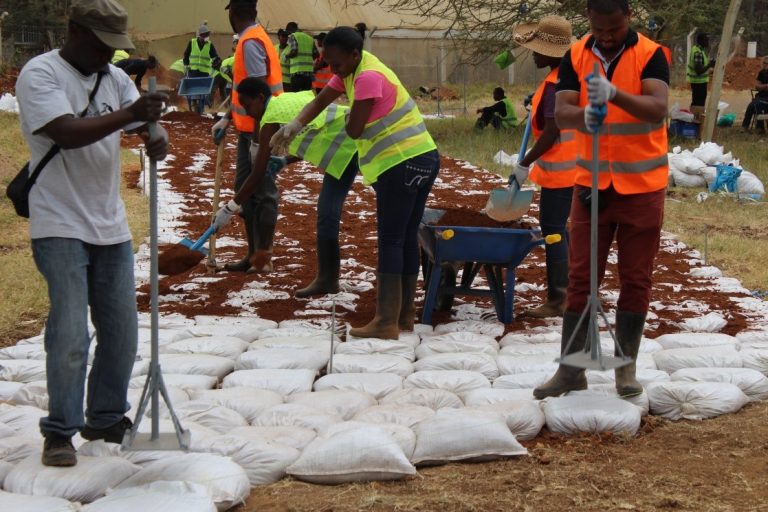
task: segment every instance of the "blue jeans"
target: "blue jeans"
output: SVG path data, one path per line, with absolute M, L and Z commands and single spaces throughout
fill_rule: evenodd
M 317 207 L 317 240 L 337 240 L 339 236 L 341 216 L 344 202 L 350 190 L 359 171 L 357 157 L 355 156 L 343 172 L 342 176 L 338 179 L 325 173 Z
M 562 235 L 562 242 L 558 243 L 545 245 L 546 264 L 568 261 L 568 239 L 567 222 L 570 214 L 573 191 L 573 187 L 559 188 L 554 189 L 541 187 L 539 219 L 542 235 L 558 234 Z
M 265 173 L 260 187 L 255 193 L 243 202 L 240 215 L 246 222 L 246 230 L 251 226 L 256 240 L 256 249 L 266 250 L 272 247 L 275 226 L 277 221 L 279 192 L 274 178 Z M 253 134 L 241 132 L 238 135 L 238 141 L 236 163 L 235 192 L 239 191 L 252 171 L 252 164 L 250 156 L 250 147 Z
M 33 254 L 37 267 L 47 282 L 50 305 L 44 340 L 46 355 L 47 386 L 49 397 L 49 415 L 40 419 L 41 432 L 70 437 L 84 427 L 83 400 L 90 340 L 88 334 L 88 305 L 96 332 L 97 345 L 92 367 L 88 379 L 87 409 L 86 416 L 88 425 L 97 429 L 107 428 L 120 421 L 129 408 L 126 397 L 137 349 L 138 337 L 137 309 L 133 268 L 134 262 L 131 242 L 104 246 L 91 245 L 76 239 L 58 238 L 32 239 Z
M 378 249 L 378 272 L 388 274 L 417 275 L 420 263 L 418 240 L 418 230 L 424 211 L 427 199 L 440 168 L 440 157 L 436 149 L 412 158 L 385 171 L 373 185 L 377 195 Z

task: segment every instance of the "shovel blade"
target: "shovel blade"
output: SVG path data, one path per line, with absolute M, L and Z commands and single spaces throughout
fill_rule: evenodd
M 193 245 L 195 242 L 194 241 L 189 239 L 190 238 L 183 237 L 185 238 L 181 239 L 178 243 L 186 247 L 191 249 Z
M 492 190 L 488 201 L 485 208 L 486 213 L 490 218 L 499 222 L 509 222 L 519 219 L 529 211 L 533 198 L 534 190 L 520 190 L 514 186 L 507 188 L 501 188 Z

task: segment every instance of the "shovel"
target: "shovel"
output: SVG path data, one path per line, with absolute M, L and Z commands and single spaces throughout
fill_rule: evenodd
M 178 243 L 172 246 L 159 255 L 158 263 L 159 273 L 165 275 L 176 275 L 184 272 L 196 266 L 209 253 L 203 246 L 215 231 L 214 226 L 210 226 L 198 240 L 193 241 L 185 237 Z
M 509 185 L 505 188 L 499 188 L 492 190 L 488 201 L 485 208 L 485 213 L 492 219 L 499 222 L 509 222 L 518 219 L 528 212 L 533 199 L 534 190 L 529 190 L 521 191 L 520 186 L 513 172 L 509 178 Z M 531 123 L 532 116 L 529 115 L 522 140 L 518 158 L 522 159 L 526 150 L 531 131 Z

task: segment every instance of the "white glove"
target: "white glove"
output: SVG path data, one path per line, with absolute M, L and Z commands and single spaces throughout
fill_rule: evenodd
M 230 123 L 230 119 L 226 117 L 223 117 L 212 126 L 211 132 L 213 139 L 215 145 L 217 145 L 222 141 L 225 136 Z
M 591 104 L 586 107 L 584 111 L 585 125 L 587 130 L 591 133 L 597 132 L 602 125 L 606 116 L 607 110 L 605 105 L 595 106 Z
M 155 125 L 154 136 L 150 137 L 148 133 L 146 134 L 145 145 L 148 157 L 155 161 L 161 161 L 165 159 L 167 155 L 169 136 L 167 132 L 159 123 Z
M 232 216 L 240 210 L 240 206 L 231 199 L 227 204 L 219 209 L 215 216 L 212 224 L 214 228 L 215 232 L 217 232 L 227 225 L 230 221 Z
M 521 165 L 516 162 L 513 173 L 519 185 L 522 186 L 527 179 L 529 174 L 529 167 Z
M 617 91 L 616 87 L 605 77 L 601 75 L 590 75 L 587 79 L 587 87 L 589 103 L 597 105 L 603 105 L 613 100 L 616 95 Z
M 296 119 L 294 119 L 281 127 L 272 137 L 270 141 L 270 146 L 275 154 L 287 154 L 287 149 L 291 142 L 298 134 L 303 129 L 304 125 Z
M 259 143 L 255 142 L 251 142 L 251 144 L 249 148 L 249 152 L 252 166 L 258 154 L 259 148 Z

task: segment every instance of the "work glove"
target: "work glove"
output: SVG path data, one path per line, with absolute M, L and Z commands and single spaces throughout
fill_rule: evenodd
M 157 124 L 154 131 L 154 136 L 150 137 L 149 131 L 143 131 L 139 134 L 144 141 L 147 154 L 151 160 L 157 161 L 161 161 L 166 158 L 167 154 L 169 139 L 168 133 L 161 125 Z
M 215 145 L 219 145 L 226 135 L 227 129 L 230 123 L 230 118 L 224 117 L 218 121 L 214 124 L 211 130 L 213 141 Z
M 604 104 L 598 106 L 591 104 L 585 108 L 584 112 L 585 126 L 590 133 L 596 133 L 602 125 L 607 113 L 607 106 Z
M 521 165 L 517 162 L 514 167 L 513 173 L 517 181 L 520 186 L 527 180 L 529 173 L 529 167 Z
M 616 97 L 617 89 L 605 76 L 591 74 L 586 78 L 588 95 L 588 99 L 591 104 L 598 105 L 603 105 L 611 101 Z
M 215 215 L 212 225 L 214 228 L 214 232 L 217 232 L 226 226 L 227 226 L 230 221 L 232 216 L 240 210 L 240 206 L 233 200 L 230 200 L 227 204 L 221 207 Z
M 288 154 L 288 147 L 293 139 L 297 136 L 304 126 L 303 124 L 296 119 L 294 119 L 281 127 L 272 137 L 270 141 L 270 146 L 275 154 Z

